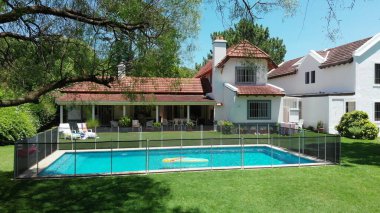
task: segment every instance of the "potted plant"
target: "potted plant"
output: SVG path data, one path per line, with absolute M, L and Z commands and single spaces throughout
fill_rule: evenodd
M 160 129 L 161 127 L 161 123 L 159 122 L 154 122 L 153 125 L 154 129 Z
M 192 121 L 188 121 L 187 123 L 186 121 L 186 127 L 187 131 L 192 131 L 193 126 L 194 128 L 194 123 Z
M 132 122 L 131 120 L 132 119 L 126 116 L 125 116 L 123 117 L 118 121 L 120 126 L 123 127 L 130 127 Z
M 322 121 L 318 121 L 317 126 L 317 131 L 319 132 L 323 132 L 324 130 L 324 126 Z

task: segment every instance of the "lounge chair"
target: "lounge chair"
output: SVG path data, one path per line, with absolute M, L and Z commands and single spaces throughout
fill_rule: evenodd
M 60 134 L 62 134 L 64 139 L 78 139 L 80 138 L 80 134 L 78 133 L 74 130 L 72 131 L 70 127 L 69 123 L 63 123 L 59 124 L 58 130 Z
M 88 129 L 86 123 L 77 123 L 78 129 L 79 129 L 79 133 L 83 134 L 82 135 L 81 139 L 94 138 L 98 137 L 97 136 L 95 132 L 94 133 L 92 129 Z
M 141 127 L 141 123 L 140 125 L 139 120 L 132 120 L 132 130 L 133 132 L 133 128 L 140 128 Z

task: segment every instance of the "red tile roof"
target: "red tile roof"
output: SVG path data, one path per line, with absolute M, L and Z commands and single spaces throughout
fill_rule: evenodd
M 276 87 L 269 85 L 243 85 L 239 86 L 236 86 L 238 89 L 237 95 L 249 95 L 268 96 L 285 96 L 285 95 L 284 91 Z
M 193 77 L 198 78 L 199 78 L 203 77 L 208 74 L 212 72 L 212 70 L 213 60 L 209 60 L 204 66 L 199 69 L 198 73 Z
M 363 45 L 367 41 L 372 38 L 370 37 L 371 38 L 367 38 L 360 40 L 356 41 L 330 49 L 323 51 L 328 53 L 327 60 L 321 64 L 320 68 L 322 69 L 325 68 L 333 66 L 347 63 L 351 63 L 353 60 L 353 52 Z
M 269 55 L 259 48 L 246 40 L 243 40 L 243 41 L 227 49 L 227 52 L 225 58 L 221 59 L 223 60 L 217 64 L 217 67 L 220 68 L 231 58 L 259 58 L 266 59 L 268 63 L 268 66 L 269 70 L 274 69 L 272 68 L 277 68 L 277 66 L 272 60 Z M 197 74 L 196 73 L 195 78 L 200 78 L 212 72 L 212 70 L 213 60 L 209 60 L 203 67 L 201 67 Z
M 320 55 L 326 59 L 326 61 L 322 63 L 319 67 L 322 69 L 334 66 L 353 62 L 353 52 L 362 46 L 366 42 L 371 38 L 367 38 L 365 39 L 359 40 L 336 47 L 321 51 L 315 51 Z M 288 75 L 295 74 L 298 67 L 294 65 L 298 60 L 302 58 L 302 57 L 290 60 L 283 63 L 277 68 L 271 71 L 268 76 L 269 79 L 275 78 Z
M 194 102 L 198 103 L 200 102 L 213 104 L 215 101 L 208 98 L 202 95 L 165 95 L 143 94 L 138 95 L 118 94 L 112 94 L 90 93 L 66 93 L 56 99 L 57 102 L 61 103 L 84 102 L 152 102 L 150 103 L 159 102 Z
M 297 66 L 294 65 L 295 63 L 301 59 L 301 57 L 299 58 L 293 59 L 285 62 L 278 67 L 277 69 L 273 70 L 268 73 L 268 78 L 270 79 L 283 76 L 294 74 L 297 72 Z
M 244 40 L 239 43 L 229 48 L 228 47 L 227 53 L 224 59 L 221 60 L 216 66 L 216 67 L 220 68 L 231 58 L 259 58 L 266 59 L 268 62 L 268 67 L 270 71 L 273 68 L 277 67 L 277 66 L 272 60 L 268 54 L 256 46 L 252 44 L 248 41 Z
M 198 78 L 167 78 L 145 77 L 124 77 L 111 83 L 109 87 L 91 82 L 84 82 L 76 83 L 72 85 L 61 90 L 61 92 L 68 93 L 129 93 L 144 93 L 167 94 L 203 94 L 211 92 L 211 85 L 207 79 L 202 80 Z

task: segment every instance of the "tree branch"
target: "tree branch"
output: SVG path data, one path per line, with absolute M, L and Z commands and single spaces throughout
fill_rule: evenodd
M 96 83 L 104 85 L 110 87 L 109 83 L 113 81 L 114 79 L 113 77 L 103 78 L 97 78 L 97 77 L 93 75 L 91 76 L 85 76 L 68 78 L 64 78 L 59 81 L 48 84 L 38 90 L 33 91 L 27 94 L 23 97 L 17 99 L 5 100 L 0 100 L 0 107 L 5 107 L 16 106 L 27 103 L 38 103 L 40 97 L 43 95 L 56 89 L 62 88 L 70 84 L 78 82 L 90 81 Z
M 68 9 L 63 9 L 53 8 L 45 6 L 39 5 L 23 7 L 15 7 L 11 12 L 0 14 L 0 24 L 12 22 L 16 21 L 24 15 L 37 14 L 53 15 L 58 17 L 70 19 L 89 24 L 97 26 L 106 27 L 117 28 L 128 31 L 132 31 L 140 29 L 144 29 L 148 27 L 149 23 L 143 22 L 132 24 L 118 22 L 114 21 L 104 18 L 95 17 L 84 14 L 80 12 Z

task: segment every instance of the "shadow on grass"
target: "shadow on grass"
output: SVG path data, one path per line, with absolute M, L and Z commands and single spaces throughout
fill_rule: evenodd
M 379 143 L 369 142 L 353 142 L 351 143 L 343 143 L 341 144 L 342 152 L 342 160 L 343 166 L 352 166 L 352 164 L 371 165 L 380 166 L 380 145 Z
M 92 212 L 101 211 L 142 212 L 199 212 L 199 210 L 191 208 L 187 210 L 180 207 L 169 209 L 167 203 L 170 198 L 170 190 L 166 183 L 156 181 L 146 176 L 107 177 L 91 178 L 56 179 L 44 180 L 11 180 L 12 172 L 0 172 L 0 212 L 17 212 L 21 211 L 32 212 Z

